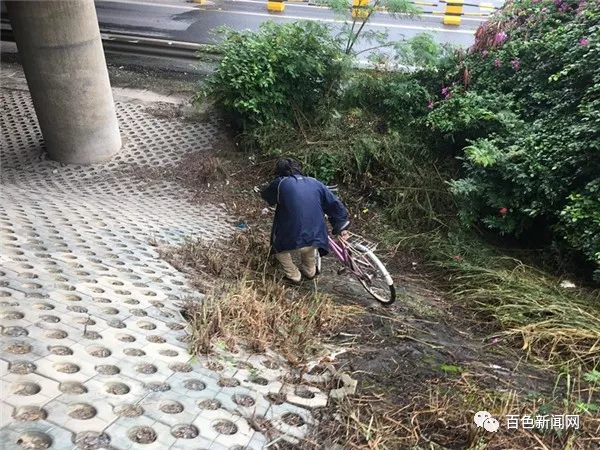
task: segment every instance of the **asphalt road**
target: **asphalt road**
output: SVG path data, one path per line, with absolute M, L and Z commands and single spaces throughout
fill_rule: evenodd
M 166 4 L 138 1 L 96 1 L 97 14 L 102 32 L 124 33 L 198 43 L 212 43 L 216 37 L 210 31 L 219 26 L 226 25 L 235 29 L 257 29 L 262 22 L 269 20 L 281 23 L 302 20 L 313 20 L 329 24 L 334 32 L 339 32 L 346 19 L 338 16 L 329 9 L 302 3 L 287 2 L 284 13 L 269 13 L 266 9 L 266 0 L 219 0 L 211 4 L 203 5 L 176 3 L 165 0 Z M 385 13 L 377 13 L 368 24 L 368 29 L 378 31 L 387 31 L 391 40 L 400 40 L 424 32 L 431 33 L 438 42 L 445 42 L 468 47 L 473 42 L 475 29 L 484 18 L 480 17 L 465 17 L 460 27 L 442 25 L 442 15 L 431 15 L 433 11 L 443 11 L 446 5 L 435 0 L 422 0 L 435 2 L 435 6 L 420 6 L 427 13 L 417 18 L 394 18 Z M 477 14 L 481 11 L 479 7 L 465 7 L 465 11 Z M 363 43 L 357 50 L 369 47 L 369 43 Z M 501 4 L 501 0 L 495 0 L 495 6 Z M 479 0 L 472 1 L 479 4 Z

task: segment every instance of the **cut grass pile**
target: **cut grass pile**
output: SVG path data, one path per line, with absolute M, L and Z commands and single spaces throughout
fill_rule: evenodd
M 230 242 L 205 242 L 201 240 L 188 240 L 181 246 L 162 249 L 163 257 L 180 270 L 191 271 L 195 276 L 195 285 L 203 288 L 206 294 L 202 301 L 188 300 L 182 305 L 191 329 L 191 351 L 195 354 L 209 354 L 222 345 L 232 351 L 239 345 L 252 352 L 263 352 L 271 348 L 285 356 L 293 364 L 301 364 L 325 351 L 324 339 L 333 332 L 347 319 L 358 312 L 358 308 L 335 305 L 330 296 L 313 289 L 295 289 L 282 284 L 269 257 L 268 237 L 258 229 L 236 232 Z
M 240 344 L 251 352 L 261 353 L 269 349 L 275 349 L 284 356 L 293 364 L 301 364 L 320 353 L 324 349 L 322 340 L 341 324 L 349 314 L 349 308 L 344 308 L 334 305 L 329 297 L 317 292 L 300 292 L 286 287 L 274 279 L 263 280 L 241 279 L 218 290 L 218 294 L 210 295 L 201 302 L 194 301 L 185 303 L 184 308 L 192 331 L 193 353 L 206 354 L 212 353 L 214 342 L 223 343 L 231 352 Z
M 558 365 L 568 364 L 580 364 L 589 371 L 600 365 L 600 290 L 564 284 L 562 280 L 525 264 L 518 259 L 499 254 L 491 248 L 458 238 L 447 240 L 444 245 L 436 249 L 436 266 L 442 269 L 445 276 L 444 281 L 450 296 L 468 307 L 480 312 L 499 325 L 500 329 L 496 336 L 522 348 L 527 354 L 545 362 Z
M 359 397 L 345 399 L 337 404 L 334 418 L 322 425 L 312 440 L 315 449 L 337 444 L 349 449 L 390 450 L 409 448 L 456 448 L 474 450 L 534 449 L 555 450 L 585 450 L 597 447 L 600 440 L 600 419 L 596 405 L 591 402 L 592 390 L 588 382 L 579 382 L 588 375 L 573 374 L 575 383 L 571 383 L 566 397 L 547 398 L 533 394 L 526 396 L 500 386 L 496 389 L 485 388 L 482 383 L 490 382 L 475 373 L 463 372 L 458 379 L 438 384 L 433 384 L 425 391 L 416 391 L 414 396 L 401 404 L 390 401 L 389 397 L 373 392 L 368 392 Z M 545 429 L 523 428 L 523 421 L 519 420 L 518 429 L 507 429 L 507 416 L 522 418 L 528 416 L 534 421 L 536 417 L 545 416 L 550 422 L 552 415 L 565 416 L 579 415 L 578 425 L 563 429 L 551 428 L 549 423 Z M 482 410 L 482 405 L 501 424 L 497 433 L 491 433 L 475 426 L 474 421 L 475 413 Z

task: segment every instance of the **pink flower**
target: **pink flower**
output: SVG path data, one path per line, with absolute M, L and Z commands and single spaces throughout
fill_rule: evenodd
M 488 52 L 487 50 L 483 50 L 482 52 L 482 56 L 485 57 L 487 56 Z
M 444 99 L 448 99 L 451 98 L 452 94 L 449 87 L 445 87 L 441 90 L 441 94 L 444 95 Z
M 434 105 L 432 101 L 429 101 L 428 106 L 427 104 L 428 109 L 433 109 L 434 107 Z
M 508 211 L 506 207 L 503 207 L 499 210 L 500 214 L 507 214 Z
M 501 31 L 497 33 L 494 38 L 494 45 L 498 45 L 504 42 L 505 41 L 507 36 L 505 32 L 503 31 Z
M 461 256 L 457 255 L 452 257 L 456 260 L 460 260 L 462 259 Z
M 497 57 L 494 61 L 494 66 L 497 67 L 501 67 L 502 63 L 503 62 L 499 59 Z
M 584 47 L 588 45 L 589 44 L 589 40 L 588 39 L 584 37 L 579 40 L 579 44 Z
M 520 64 L 519 66 L 519 61 L 520 60 L 516 59 L 510 62 L 515 72 L 519 70 Z
M 587 1 L 581 1 L 579 4 L 578 8 L 576 11 L 576 15 L 578 15 L 584 12 L 587 5 Z

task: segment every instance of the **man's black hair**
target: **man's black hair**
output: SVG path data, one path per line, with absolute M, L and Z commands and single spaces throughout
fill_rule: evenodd
M 284 157 L 278 159 L 275 166 L 275 171 L 277 176 L 285 177 L 288 176 L 298 175 L 302 174 L 300 165 L 295 159 L 291 158 Z

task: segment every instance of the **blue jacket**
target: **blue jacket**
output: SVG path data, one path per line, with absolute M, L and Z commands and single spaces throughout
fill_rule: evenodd
M 272 181 L 262 192 L 262 198 L 272 206 L 277 205 L 273 225 L 271 237 L 271 248 L 273 253 L 279 253 L 293 250 L 308 246 L 317 247 L 322 255 L 327 254 L 329 249 L 327 228 L 324 216 L 326 213 L 333 228 L 333 233 L 338 234 L 349 226 L 347 210 L 337 197 L 324 185 L 315 179 L 298 174 L 290 177 L 279 177 Z

